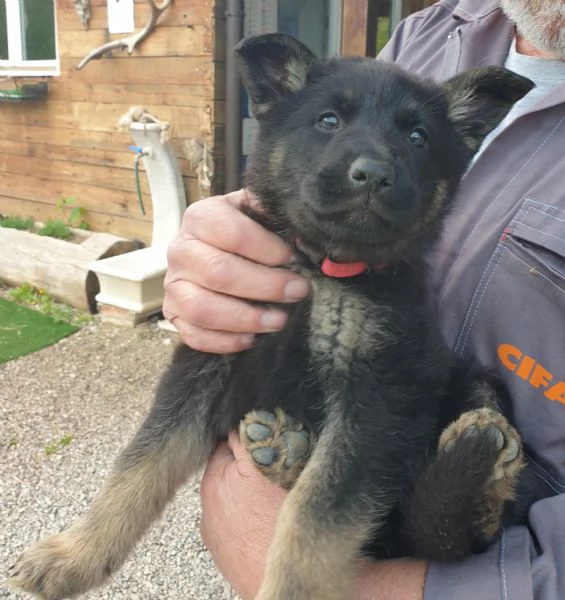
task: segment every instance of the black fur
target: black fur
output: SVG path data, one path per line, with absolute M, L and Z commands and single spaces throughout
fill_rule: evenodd
M 339 281 L 339 294 L 362 297 L 367 330 L 373 319 L 385 321 L 384 348 L 372 348 L 367 356 L 352 349 L 346 373 L 336 372 L 330 356 L 314 355 L 307 341 L 312 337 L 311 298 L 289 309 L 289 326 L 282 332 L 261 337 L 255 348 L 236 356 L 217 358 L 179 347 L 157 399 L 166 397 L 166 410 L 176 416 L 194 399 L 186 383 L 206 364 L 219 361 L 230 366 L 225 385 L 206 412 L 217 442 L 238 424 L 243 415 L 254 408 L 273 410 L 281 407 L 321 436 L 327 423 L 334 420 L 351 436 L 343 446 L 330 444 L 334 476 L 311 511 L 344 512 L 356 493 L 377 504 L 383 495 L 392 497 L 389 520 L 375 531 L 365 549 L 376 557 L 414 555 L 440 560 L 457 560 L 488 542 L 473 521 L 473 512 L 492 471 L 497 451 L 485 439 L 469 440 L 439 463 L 434 459 L 440 433 L 463 412 L 502 402 L 500 386 L 485 373 L 457 360 L 441 342 L 426 295 L 426 260 L 460 180 L 475 150 L 511 107 L 533 86 L 529 80 L 498 68 L 479 69 L 453 79 L 444 86 L 416 78 L 387 63 L 358 58 L 342 58 L 319 61 L 304 46 L 287 36 L 276 34 L 247 39 L 237 49 L 243 80 L 260 127 L 247 176 L 247 185 L 256 195 L 266 213 L 255 217 L 295 247 L 301 259 L 301 272 L 319 279 L 320 263 L 326 255 L 339 262 L 364 261 L 377 267 L 361 275 Z M 359 157 L 374 162 L 394 181 L 360 187 L 349 178 L 351 166 Z M 428 138 L 421 149 L 407 139 L 414 129 Z M 335 130 L 318 122 L 325 115 L 335 115 L 341 123 Z M 486 382 L 494 395 L 489 398 L 473 391 L 476 382 Z M 518 519 L 511 509 L 506 523 Z M 340 345 L 336 339 L 327 338 L 328 346 Z

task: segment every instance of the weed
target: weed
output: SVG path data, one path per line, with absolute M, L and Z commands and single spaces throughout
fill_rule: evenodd
M 33 308 L 46 315 L 51 317 L 56 320 L 72 324 L 80 327 L 93 322 L 94 318 L 92 315 L 78 311 L 72 307 L 58 302 L 42 290 L 38 290 L 28 283 L 25 283 L 8 291 L 6 295 L 7 299 Z
M 89 228 L 88 224 L 84 219 L 87 211 L 84 207 L 76 206 L 76 197 L 60 198 L 56 205 L 57 210 L 60 214 L 66 209 L 71 209 L 66 220 L 66 223 L 73 227 L 86 230 Z
M 67 435 L 62 436 L 60 440 L 59 441 L 59 445 L 63 447 L 69 446 L 73 439 L 74 438 L 70 435 L 66 434 Z
M 21 304 L 31 304 L 35 302 L 37 291 L 28 283 L 23 283 L 23 284 L 15 288 L 10 289 L 7 293 L 8 299 Z
M 10 438 L 7 445 L 9 449 L 10 448 L 14 448 L 17 447 L 18 443 L 17 439 L 15 438 Z
M 42 228 L 38 229 L 36 233 L 43 236 L 47 236 L 60 239 L 66 240 L 72 237 L 73 234 L 69 226 L 63 221 L 59 219 L 52 219 L 50 217 Z
M 2 216 L 0 219 L 0 226 L 2 227 L 16 229 L 20 230 L 33 231 L 35 227 L 35 223 L 33 218 L 26 218 L 16 217 Z
M 73 439 L 72 435 L 65 434 L 57 441 L 51 444 L 45 445 L 44 450 L 46 456 L 50 456 L 54 454 L 59 450 L 64 447 L 69 446 Z
M 60 217 L 56 218 L 49 218 L 45 224 L 41 227 L 37 227 L 33 218 L 27 218 L 4 216 L 0 216 L 0 227 L 10 228 L 29 231 L 41 235 L 60 239 L 67 240 L 73 237 L 73 233 L 70 227 L 86 230 L 89 228 L 88 224 L 84 219 L 87 211 L 84 207 L 76 206 L 76 197 L 60 198 L 56 204 L 56 209 Z

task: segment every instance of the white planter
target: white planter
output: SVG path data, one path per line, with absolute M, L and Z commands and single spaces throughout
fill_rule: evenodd
M 96 297 L 103 317 L 111 315 L 115 320 L 120 312 L 105 310 L 106 305 L 131 313 L 135 313 L 135 317 L 121 317 L 127 320 L 133 320 L 133 325 L 153 314 L 160 311 L 163 299 L 163 278 L 167 267 L 166 252 L 166 246 L 154 246 L 98 261 L 93 266 L 100 282 L 100 291 Z

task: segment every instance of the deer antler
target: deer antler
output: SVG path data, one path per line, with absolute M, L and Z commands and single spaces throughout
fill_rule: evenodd
M 81 69 L 91 60 L 100 58 L 105 54 L 113 50 L 125 48 L 130 56 L 137 44 L 141 43 L 155 28 L 158 20 L 161 15 L 171 4 L 173 0 L 163 0 L 162 5 L 157 5 L 155 0 L 148 0 L 149 5 L 151 10 L 151 14 L 149 20 L 143 29 L 136 33 L 124 38 L 110 42 L 102 46 L 91 51 L 80 63 L 76 68 Z

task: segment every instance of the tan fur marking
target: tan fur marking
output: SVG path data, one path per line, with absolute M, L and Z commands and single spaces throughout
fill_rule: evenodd
M 425 216 L 424 222 L 427 226 L 430 223 L 436 222 L 439 214 L 445 205 L 448 193 L 448 183 L 444 180 L 437 182 L 433 200 Z
M 351 363 L 354 355 L 366 356 L 372 351 L 384 345 L 390 334 L 387 327 L 385 308 L 380 309 L 384 313 L 375 315 L 375 308 L 371 301 L 349 290 L 345 294 L 342 284 L 325 277 L 312 277 L 313 297 L 310 320 L 311 324 L 310 347 L 315 356 L 324 356 L 323 362 L 327 362 L 325 356 L 330 358 L 330 367 L 339 371 L 346 371 Z M 371 312 L 373 318 L 368 317 Z
M 291 60 L 286 64 L 285 68 L 287 75 L 285 82 L 285 87 L 291 92 L 297 92 L 301 90 L 306 83 L 308 70 L 305 64 L 295 60 Z
M 275 147 L 272 153 L 269 158 L 269 164 L 272 178 L 279 178 L 286 155 L 286 145 L 284 141 L 280 141 Z

